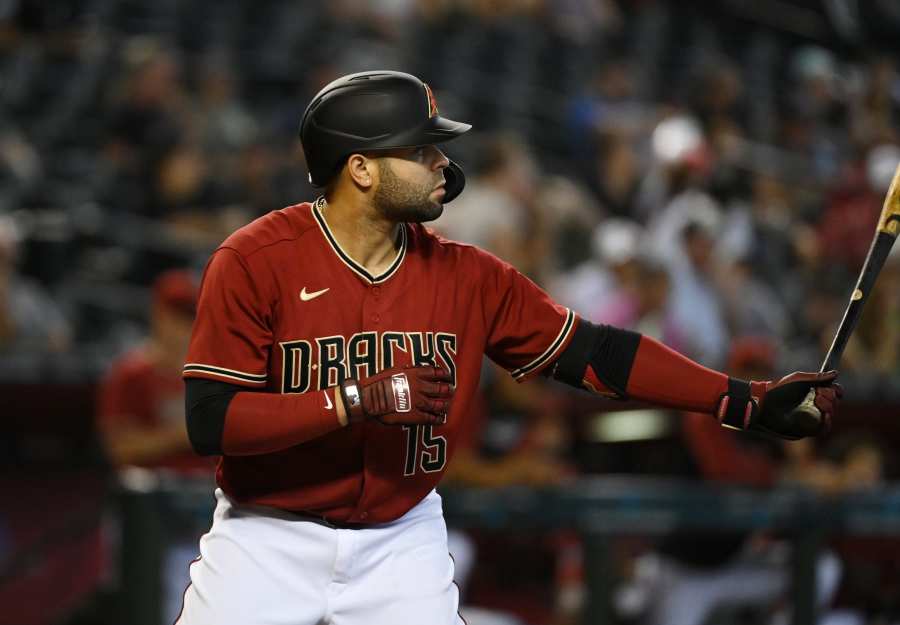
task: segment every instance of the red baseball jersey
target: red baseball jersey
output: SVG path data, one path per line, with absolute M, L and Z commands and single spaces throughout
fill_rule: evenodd
M 334 521 L 373 523 L 395 520 L 416 504 L 439 482 L 453 453 L 476 393 L 484 353 L 520 380 L 533 376 L 552 362 L 571 340 L 576 321 L 573 312 L 554 303 L 540 288 L 506 263 L 475 247 L 443 239 L 419 224 L 404 224 L 400 230 L 399 253 L 385 272 L 374 276 L 342 250 L 327 226 L 327 203 L 321 198 L 314 203 L 304 203 L 269 213 L 235 232 L 214 253 L 205 270 L 184 376 L 212 379 L 274 393 L 306 393 L 332 387 L 345 377 L 365 378 L 387 368 L 407 364 L 431 364 L 448 368 L 457 388 L 445 426 L 385 426 L 373 420 L 345 427 L 279 452 L 248 456 L 222 456 L 217 469 L 217 484 L 234 500 L 323 516 Z
M 148 357 L 145 346 L 139 346 L 126 353 L 115 361 L 100 386 L 98 400 L 99 407 L 98 426 L 114 435 L 115 428 L 122 426 L 134 426 L 146 428 L 159 428 L 184 423 L 184 385 L 177 371 L 162 370 Z M 191 451 L 186 432 L 183 449 L 145 460 L 136 464 L 149 468 L 165 468 L 185 473 L 203 472 L 208 475 L 215 465 L 213 458 L 201 457 Z

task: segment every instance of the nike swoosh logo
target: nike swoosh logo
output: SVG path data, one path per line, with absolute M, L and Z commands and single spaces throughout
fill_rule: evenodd
M 313 299 L 323 294 L 329 290 L 329 287 L 312 293 L 307 293 L 305 286 L 300 293 L 300 299 L 305 302 Z
M 330 410 L 334 407 L 329 396 L 327 392 L 323 391 L 325 398 L 325 404 L 326 409 Z

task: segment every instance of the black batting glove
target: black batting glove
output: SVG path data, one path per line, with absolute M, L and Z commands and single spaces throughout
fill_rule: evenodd
M 789 440 L 794 440 L 824 434 L 829 430 L 844 389 L 835 381 L 838 374 L 835 370 L 823 373 L 795 372 L 776 381 L 749 382 L 733 378 L 729 378 L 729 390 L 720 398 L 716 415 L 723 426 L 739 429 L 755 431 Z M 795 410 L 804 400 L 811 389 L 815 389 L 814 404 L 819 411 L 818 417 Z

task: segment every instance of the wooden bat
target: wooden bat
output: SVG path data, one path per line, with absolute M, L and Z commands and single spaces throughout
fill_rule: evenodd
M 820 369 L 822 373 L 836 368 L 849 339 L 859 320 L 863 308 L 878 276 L 900 231 L 900 165 L 898 165 L 887 193 L 874 237 L 848 304 L 829 350 Z M 815 389 L 811 389 L 804 400 L 788 417 L 793 422 L 804 422 L 809 419 L 821 421 L 821 414 L 814 404 Z

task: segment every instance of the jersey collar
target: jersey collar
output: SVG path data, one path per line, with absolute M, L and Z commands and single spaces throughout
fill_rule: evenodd
M 324 196 L 320 196 L 312 205 L 312 212 L 315 219 L 328 242 L 340 260 L 354 272 L 369 283 L 376 284 L 384 282 L 397 272 L 405 257 L 407 248 L 407 229 L 404 223 L 400 230 L 400 248 L 394 260 L 388 268 L 381 274 L 374 276 L 352 258 L 343 250 L 330 230 L 323 216 L 322 211 L 327 205 Z

